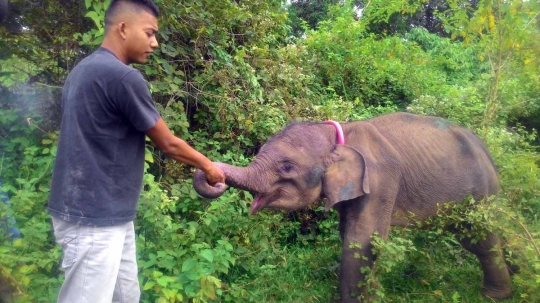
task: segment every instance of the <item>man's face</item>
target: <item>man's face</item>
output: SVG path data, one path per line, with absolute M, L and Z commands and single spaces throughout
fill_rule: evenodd
M 147 11 L 142 11 L 141 13 L 135 14 L 133 19 L 126 23 L 126 35 L 125 54 L 128 60 L 128 64 L 133 63 L 146 63 L 153 51 L 158 47 L 158 43 L 156 39 L 156 34 L 158 30 L 157 18 Z

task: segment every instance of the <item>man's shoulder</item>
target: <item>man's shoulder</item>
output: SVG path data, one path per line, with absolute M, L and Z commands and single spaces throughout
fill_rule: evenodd
M 121 62 L 114 54 L 104 48 L 100 48 L 97 50 L 88 57 L 92 63 L 107 69 L 110 70 L 117 70 L 124 73 L 128 73 L 134 71 L 134 68 Z
M 94 82 L 109 82 L 107 83 L 122 81 L 127 75 L 134 74 L 140 74 L 137 76 L 143 78 L 139 71 L 132 67 L 123 63 L 119 60 L 109 51 L 103 48 L 99 48 L 87 57 L 77 64 L 69 74 L 66 83 L 80 83 L 81 81 L 86 82 L 90 79 Z M 135 78 L 137 77 L 130 76 L 127 78 Z
M 134 68 L 125 64 L 116 58 L 114 54 L 107 50 L 103 48 L 99 48 L 87 57 L 80 62 L 71 72 L 75 74 L 78 73 L 82 73 L 88 76 L 94 75 L 98 75 L 101 77 L 108 78 L 108 76 L 120 77 L 121 78 L 128 74 L 137 71 Z

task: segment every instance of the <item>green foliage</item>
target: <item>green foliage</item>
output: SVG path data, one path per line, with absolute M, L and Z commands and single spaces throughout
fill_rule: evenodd
M 450 85 L 457 85 L 462 86 L 467 85 L 469 81 L 473 81 L 478 78 L 481 74 L 487 72 L 489 68 L 486 63 L 479 59 L 477 55 L 477 51 L 475 47 L 440 37 L 420 28 L 414 28 L 403 36 L 408 40 L 417 43 L 426 54 L 433 60 L 429 62 L 437 69 L 445 73 L 446 82 Z
M 279 1 L 244 1 L 240 2 L 204 1 L 181 3 L 163 0 L 159 3 L 162 11 L 170 12 L 159 19 L 161 28 L 158 38 L 160 46 L 153 61 L 142 69 L 149 78 L 156 101 L 166 109 L 170 108 L 171 118 L 166 120 L 174 131 L 188 140 L 203 137 L 216 142 L 207 149 L 224 152 L 232 147 L 239 153 L 246 148 L 252 148 L 280 129 L 289 121 L 305 112 L 309 112 L 314 94 L 306 87 L 312 77 L 288 62 L 293 50 L 278 50 L 288 31 L 286 13 L 282 9 Z M 172 113 L 178 113 L 187 117 L 179 124 Z M 197 146 L 206 147 L 208 142 L 196 142 Z M 188 126 L 194 126 L 196 130 L 194 134 L 188 130 Z
M 536 132 L 529 133 L 522 127 L 517 127 L 510 129 L 505 129 L 501 128 L 491 130 L 486 142 L 490 148 L 494 160 L 498 167 L 503 191 L 505 194 L 511 207 L 527 218 L 527 222 L 534 222 L 538 220 L 538 211 L 540 208 L 540 201 L 539 197 L 540 189 L 540 158 L 537 147 L 531 145 L 537 136 Z
M 466 1 L 451 1 L 449 15 L 445 22 L 445 27 L 452 32 L 452 36 L 462 38 L 465 43 L 474 43 L 479 51 L 478 57 L 489 62 L 490 72 L 484 76 L 486 84 L 486 110 L 484 116 L 484 123 L 487 129 L 492 121 L 506 118 L 510 111 L 514 119 L 516 111 L 528 114 L 530 100 L 521 98 L 530 92 L 521 92 L 514 90 L 516 81 L 521 83 L 520 88 L 532 88 L 529 83 L 536 80 L 536 75 L 531 74 L 528 70 L 535 69 L 537 75 L 539 65 L 535 62 L 529 66 L 532 60 L 532 52 L 538 51 L 538 44 L 535 40 L 528 37 L 538 35 L 537 18 L 540 6 L 537 1 L 504 1 L 483 2 L 471 17 L 466 9 L 470 4 Z
M 12 213 L 23 237 L 12 242 L 2 233 L 0 233 L 0 254 L 2 258 L 0 262 L 0 269 L 19 293 L 21 299 L 28 302 L 42 300 L 51 301 L 55 299 L 60 280 L 57 276 L 57 267 L 60 256 L 60 249 L 50 237 L 51 229 L 48 215 L 43 211 L 48 198 L 50 177 L 52 166 L 56 152 L 56 133 L 43 133 L 38 126 L 40 121 L 34 121 L 31 117 L 27 117 L 25 121 L 21 119 L 20 111 L 4 109 L 0 112 L 0 175 L 4 184 L 0 190 L 7 193 L 10 199 Z M 2 208 L 0 212 L 1 217 L 6 214 L 6 209 Z M 33 285 L 42 285 L 37 288 Z
M 373 238 L 374 251 L 379 254 L 374 271 L 369 277 L 369 293 L 377 296 L 381 302 L 408 302 L 412 300 L 416 302 L 460 302 L 460 297 L 471 302 L 488 302 L 478 292 L 482 278 L 482 273 L 475 257 L 461 248 L 454 235 L 447 231 L 448 226 L 460 230 L 462 234 L 477 239 L 485 238 L 486 232 L 491 231 L 502 235 L 508 262 L 519 265 L 521 271 L 513 276 L 516 294 L 510 302 L 537 301 L 540 284 L 537 278 L 539 274 L 538 261 L 540 257 L 539 242 L 521 216 L 513 210 L 511 205 L 504 199 L 476 202 L 472 199 L 466 199 L 463 204 L 441 206 L 440 215 L 421 223 L 422 229 L 397 228 L 392 231 L 389 241 L 384 241 L 377 236 Z M 476 286 L 469 290 L 471 283 Z M 471 223 L 463 226 L 463 222 Z
M 366 14 L 369 31 L 381 35 L 405 35 L 412 31 L 422 28 L 433 34 L 443 37 L 449 36 L 443 25 L 442 18 L 438 14 L 444 12 L 448 9 L 448 5 L 447 1 L 435 0 L 413 1 L 397 1 L 379 0 L 377 1 L 367 1 L 366 8 Z M 472 1 L 471 6 L 476 4 Z
M 59 2 L 55 0 L 48 0 L 33 2 L 18 0 L 12 0 L 10 4 L 11 23 L 0 26 L 0 58 L 4 59 L 13 56 L 21 62 L 32 66 L 31 70 L 27 71 L 31 84 L 36 82 L 48 85 L 58 85 L 63 82 L 68 70 L 73 67 L 76 62 L 86 55 L 89 49 L 79 45 L 78 41 L 73 38 L 76 33 L 86 32 L 92 28 L 93 22 L 89 19 L 84 18 L 85 10 L 84 0 Z
M 315 85 L 319 85 L 319 91 L 326 90 L 333 100 L 335 95 L 343 98 L 346 103 L 357 103 L 368 106 L 395 104 L 403 107 L 422 95 L 443 96 L 457 83 L 463 83 L 478 74 L 478 62 L 470 56 L 473 50 L 418 29 L 411 32 L 406 39 L 395 36 L 382 39 L 366 31 L 366 21 L 362 18 L 356 21 L 346 6 L 335 10 L 333 20 L 321 22 L 318 30 L 306 32 L 307 37 L 298 43 L 305 45 L 307 52 L 301 54 L 306 67 L 311 69 L 316 78 Z M 442 53 L 439 49 L 446 49 Z
M 477 88 L 473 87 L 467 87 L 463 88 L 455 87 L 449 90 L 446 95 L 438 97 L 427 95 L 423 95 L 416 99 L 407 107 L 407 111 L 418 114 L 444 117 L 457 124 L 473 129 L 479 128 L 483 121 L 483 115 L 485 111 L 485 104 L 482 100 Z
M 102 1 L 94 0 L 85 0 L 85 7 L 88 11 L 84 16 L 91 19 L 96 26 L 86 33 L 76 33 L 72 36 L 76 39 L 79 40 L 81 45 L 86 45 L 94 47 L 98 46 L 102 43 L 104 35 L 105 27 L 104 21 L 105 19 L 105 10 L 109 7 L 111 0 Z
M 297 233 L 295 223 L 283 219 L 279 213 L 248 217 L 248 199 L 252 198 L 249 194 L 233 190 L 215 201 L 202 203 L 195 193 L 189 180 L 173 185 L 169 194 L 162 190 L 152 175 L 146 174 L 145 179 L 145 189 L 141 198 L 137 221 L 138 231 L 139 267 L 142 268 L 141 279 L 145 301 L 183 302 L 189 298 L 202 302 L 220 300 L 229 302 L 248 301 L 264 297 L 279 301 L 296 301 L 304 296 L 304 292 L 292 290 L 285 292 L 274 284 L 287 272 L 289 277 L 305 285 L 312 285 L 312 271 L 320 271 L 323 278 L 329 279 L 336 266 L 334 260 L 338 245 L 337 232 L 333 227 L 335 220 L 323 223 L 316 238 L 296 234 L 297 240 L 291 242 L 291 234 Z M 328 298 L 327 290 L 318 286 L 317 293 L 310 296 L 307 302 L 323 297 Z M 312 243 L 321 247 L 321 252 L 312 251 L 303 246 Z M 324 266 L 316 265 L 315 260 L 320 258 Z M 321 253 L 331 257 L 322 261 Z
M 297 37 L 301 37 L 305 32 L 305 28 L 315 30 L 320 22 L 330 19 L 331 12 L 329 12 L 330 8 L 335 5 L 347 5 L 354 4 L 354 8 L 359 8 L 362 1 L 346 1 L 345 3 L 335 0 L 314 1 L 302 0 L 297 0 L 287 3 L 287 9 L 292 29 L 292 33 Z
M 145 190 L 141 196 L 139 216 L 137 220 L 139 237 L 138 241 L 140 264 L 142 269 L 143 289 L 148 291 L 148 299 L 152 301 L 161 299 L 167 302 L 182 302 L 184 298 L 198 298 L 203 301 L 216 298 L 216 291 L 221 290 L 221 282 L 218 277 L 221 274 L 227 274 L 231 265 L 235 264 L 235 259 L 230 255 L 233 248 L 226 236 L 219 234 L 220 223 L 217 214 L 223 212 L 225 203 L 216 202 L 205 209 L 201 207 L 197 201 L 197 197 L 189 183 L 176 185 L 172 189 L 172 196 L 168 196 L 153 179 L 152 175 L 146 174 L 145 179 Z M 184 196 L 184 199 L 179 201 L 176 195 Z

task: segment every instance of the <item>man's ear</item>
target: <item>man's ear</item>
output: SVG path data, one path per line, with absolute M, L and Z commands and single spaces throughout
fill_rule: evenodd
M 340 202 L 356 198 L 370 193 L 369 186 L 369 182 L 367 164 L 363 155 L 355 148 L 345 145 L 336 145 L 335 149 L 331 154 L 328 160 L 328 165 L 323 180 L 323 192 L 327 199 L 325 210 L 327 211 L 336 204 Z
M 126 33 L 127 26 L 125 22 L 120 22 L 118 25 L 118 26 L 117 30 L 119 34 L 122 38 L 122 39 L 126 40 L 127 36 L 127 31 Z

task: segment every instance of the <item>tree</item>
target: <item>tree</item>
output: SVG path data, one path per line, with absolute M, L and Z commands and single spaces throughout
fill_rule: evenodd
M 481 2 L 478 8 L 471 8 L 470 2 L 457 0 L 449 2 L 449 8 L 445 24 L 455 38 L 463 39 L 465 43 L 477 45 L 479 59 L 488 61 L 490 68 L 485 96 L 486 107 L 484 120 L 487 133 L 490 124 L 496 120 L 505 120 L 509 118 L 515 120 L 524 121 L 526 116 L 539 117 L 538 106 L 539 101 L 537 85 L 540 63 L 536 55 L 540 50 L 540 45 L 536 39 L 530 39 L 539 34 L 538 21 L 540 6 L 539 1 L 491 1 Z M 535 122 L 530 121 L 529 125 L 534 126 Z
M 330 19 L 329 13 L 329 7 L 333 5 L 344 5 L 343 1 L 337 0 L 318 0 L 314 1 L 306 0 L 293 0 L 287 8 L 289 15 L 289 21 L 291 25 L 293 35 L 299 37 L 303 35 L 305 30 L 304 27 L 304 22 L 309 29 L 315 30 L 320 22 L 326 20 Z M 360 7 L 362 1 L 357 0 L 352 2 L 356 7 Z

